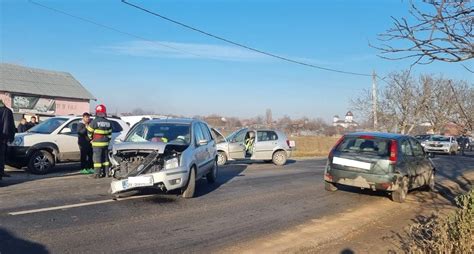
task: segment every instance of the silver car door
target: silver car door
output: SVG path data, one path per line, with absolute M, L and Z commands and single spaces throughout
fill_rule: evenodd
M 213 154 L 213 149 L 215 149 L 215 144 L 212 137 L 211 133 L 208 127 L 204 123 L 200 123 L 201 129 L 205 138 L 207 142 L 205 146 L 205 156 L 203 169 L 207 172 L 213 165 L 213 161 L 216 160 L 210 155 Z
M 256 142 L 254 148 L 254 152 L 252 158 L 252 159 L 263 160 L 268 160 L 272 159 L 274 149 L 278 144 L 278 138 L 277 134 L 273 131 L 257 131 L 257 137 Z
M 245 149 L 244 140 L 247 133 L 247 129 L 244 129 L 240 131 L 232 138 L 234 139 L 230 140 L 229 141 L 229 154 L 231 159 L 244 159 L 245 157 Z
M 194 137 L 195 148 L 194 157 L 195 162 L 197 165 L 197 178 L 195 179 L 199 179 L 203 174 L 204 169 L 203 168 L 205 163 L 206 157 L 206 152 L 207 144 L 200 144 L 200 140 L 201 141 L 205 140 L 205 138 L 199 123 L 195 123 L 193 127 Z

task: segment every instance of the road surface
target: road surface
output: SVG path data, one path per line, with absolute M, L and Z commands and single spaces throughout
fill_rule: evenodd
M 0 253 L 126 253 L 130 252 L 151 253 L 214 252 L 301 224 L 306 221 L 357 209 L 384 200 L 390 202 L 388 194 L 350 188 L 333 193 L 326 192 L 322 180 L 326 159 L 293 160 L 283 167 L 262 163 L 234 163 L 220 168 L 218 183 L 210 185 L 203 179 L 197 185 L 197 198 L 185 200 L 174 194 L 158 194 L 149 192 L 114 201 L 108 193 L 110 179 L 92 179 L 79 174 L 75 164 L 63 166 L 56 172 L 46 176 L 34 176 L 21 171 L 11 172 L 12 177 L 0 181 Z M 456 156 L 438 156 L 433 160 L 440 169 L 436 180 L 458 178 L 464 171 L 474 169 L 474 153 L 466 157 Z

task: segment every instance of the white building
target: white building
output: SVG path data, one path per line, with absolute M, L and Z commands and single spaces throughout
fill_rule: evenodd
M 338 115 L 335 115 L 333 119 L 333 126 L 336 127 L 342 127 L 348 129 L 346 128 L 354 127 L 358 127 L 359 124 L 355 121 L 354 122 L 354 117 L 352 112 L 350 111 L 349 110 L 346 114 L 344 119 L 340 119 Z

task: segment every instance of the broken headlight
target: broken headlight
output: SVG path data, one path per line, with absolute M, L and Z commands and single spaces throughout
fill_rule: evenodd
M 178 168 L 179 166 L 179 161 L 177 157 L 176 157 L 169 159 L 165 161 L 164 166 L 165 169 L 171 169 Z

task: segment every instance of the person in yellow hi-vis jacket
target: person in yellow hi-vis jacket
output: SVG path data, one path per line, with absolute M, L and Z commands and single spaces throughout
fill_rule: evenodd
M 88 134 L 91 141 L 93 152 L 93 165 L 95 173 L 93 176 L 95 178 L 101 178 L 106 176 L 109 174 L 109 170 L 110 164 L 108 156 L 108 149 L 109 143 L 111 139 L 112 133 L 112 126 L 110 121 L 106 117 L 106 108 L 103 104 L 96 106 L 96 117 L 92 121 L 87 127 Z

